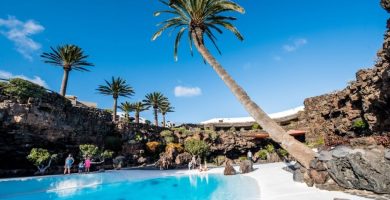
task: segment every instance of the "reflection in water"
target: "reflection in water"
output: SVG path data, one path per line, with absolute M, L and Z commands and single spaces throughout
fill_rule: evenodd
M 65 197 L 70 196 L 74 194 L 79 190 L 87 188 L 95 188 L 103 183 L 103 181 L 101 177 L 95 177 L 93 178 L 85 176 L 79 176 L 81 177 L 76 177 L 68 179 L 62 180 L 56 181 L 58 182 L 54 182 L 50 185 L 50 189 L 47 190 L 47 193 L 54 193 L 60 197 Z
M 199 174 L 189 174 L 188 179 L 189 177 L 189 181 L 191 185 L 191 186 L 196 188 L 198 183 L 198 179 L 199 180 L 201 185 L 204 181 L 206 184 L 206 186 L 209 182 L 208 173 L 201 173 Z

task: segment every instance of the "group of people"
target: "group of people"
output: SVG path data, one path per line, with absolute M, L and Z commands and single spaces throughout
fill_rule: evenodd
M 198 170 L 201 172 L 204 171 L 208 171 L 207 163 L 205 159 L 205 161 L 203 167 L 201 163 L 201 159 L 198 155 L 197 159 L 196 156 L 193 156 L 191 160 L 188 164 L 188 168 L 189 170 L 194 169 L 196 169 L 198 166 Z
M 81 173 L 85 172 L 89 173 L 90 169 L 92 163 L 90 157 L 88 156 L 86 156 L 84 160 L 85 161 L 81 160 L 78 166 L 78 172 Z M 67 158 L 65 160 L 64 170 L 64 174 L 71 174 L 71 170 L 72 166 L 73 165 L 75 161 L 72 155 L 73 154 L 69 154 Z

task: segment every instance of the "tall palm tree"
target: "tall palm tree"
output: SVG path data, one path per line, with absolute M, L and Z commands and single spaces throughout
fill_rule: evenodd
M 119 109 L 123 111 L 125 114 L 125 118 L 127 122 L 129 121 L 130 117 L 129 113 L 132 112 L 133 112 L 133 108 L 131 103 L 127 101 L 126 102 L 122 102 L 120 106 L 119 105 Z
M 154 114 L 154 120 L 155 126 L 158 126 L 158 110 L 162 105 L 166 104 L 166 103 L 168 100 L 162 93 L 158 92 L 154 92 L 146 95 L 144 101 L 143 99 L 143 103 L 147 106 L 151 106 L 153 108 Z
M 65 96 L 68 82 L 69 72 L 73 69 L 79 71 L 90 71 L 86 67 L 91 66 L 95 66 L 93 64 L 86 61 L 89 55 L 85 55 L 82 49 L 75 45 L 70 45 L 68 44 L 63 46 L 59 46 L 55 48 L 51 47 L 52 52 L 48 53 L 43 53 L 40 57 L 44 58 L 44 62 L 57 66 L 61 66 L 63 68 L 64 72 L 60 91 L 60 95 Z
M 119 77 L 115 78 L 113 76 L 111 82 L 105 80 L 106 85 L 99 85 L 97 89 L 98 92 L 105 95 L 109 95 L 113 97 L 114 101 L 113 110 L 113 121 L 116 121 L 117 109 L 117 101 L 120 96 L 125 97 L 129 97 L 133 95 L 134 91 L 132 87 L 125 82 L 127 81 Z
M 165 103 L 167 104 L 162 105 L 159 109 L 159 111 L 162 115 L 163 123 L 163 127 L 166 127 L 166 114 L 169 112 L 174 112 L 174 107 L 171 106 L 169 102 Z
M 136 102 L 131 104 L 132 110 L 134 113 L 135 111 L 135 123 L 139 124 L 140 113 L 144 111 L 149 109 L 149 107 L 143 103 L 141 102 Z
M 314 160 L 314 153 L 312 150 L 289 135 L 256 104 L 225 70 L 217 60 L 213 56 L 205 46 L 205 37 L 209 38 L 211 42 L 216 48 L 219 53 L 220 51 L 216 44 L 216 37 L 213 31 L 222 34 L 222 27 L 232 32 L 239 40 L 243 40 L 243 37 L 238 30 L 232 23 L 236 18 L 228 16 L 224 16 L 223 13 L 230 11 L 241 13 L 245 12 L 241 6 L 230 0 L 169 0 L 171 2 L 161 1 L 168 9 L 156 12 L 153 15 L 158 16 L 163 13 L 172 15 L 172 17 L 166 20 L 161 23 L 161 28 L 153 35 L 152 40 L 154 40 L 162 34 L 162 32 L 170 28 L 174 29 L 179 28 L 174 45 L 174 56 L 177 61 L 177 49 L 180 41 L 185 31 L 187 31 L 192 53 L 192 44 L 194 44 L 198 51 L 202 56 L 204 60 L 208 62 L 224 82 L 253 118 L 269 133 L 271 138 L 278 143 L 300 162 L 304 167 L 308 168 L 311 160 Z

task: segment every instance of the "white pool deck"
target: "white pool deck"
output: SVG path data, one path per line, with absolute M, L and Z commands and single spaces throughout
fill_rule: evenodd
M 321 190 L 317 188 L 313 187 L 309 187 L 304 183 L 293 182 L 292 173 L 286 171 L 282 169 L 287 164 L 280 162 L 279 163 L 259 164 L 254 166 L 255 171 L 244 175 L 249 176 L 257 180 L 260 191 L 260 199 L 263 200 L 333 200 L 334 198 L 354 200 L 368 200 L 365 198 L 348 194 L 342 192 Z M 207 173 L 223 173 L 223 168 L 214 168 Z M 191 173 L 200 173 L 195 171 Z M 239 167 L 235 167 L 237 171 Z

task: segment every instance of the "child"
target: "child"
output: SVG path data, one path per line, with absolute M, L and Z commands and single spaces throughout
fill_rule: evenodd
M 88 155 L 85 161 L 85 170 L 88 174 L 89 173 L 91 164 L 91 161 L 89 156 Z
M 83 173 L 84 169 L 84 165 L 83 161 L 81 161 L 78 166 L 78 173 Z

